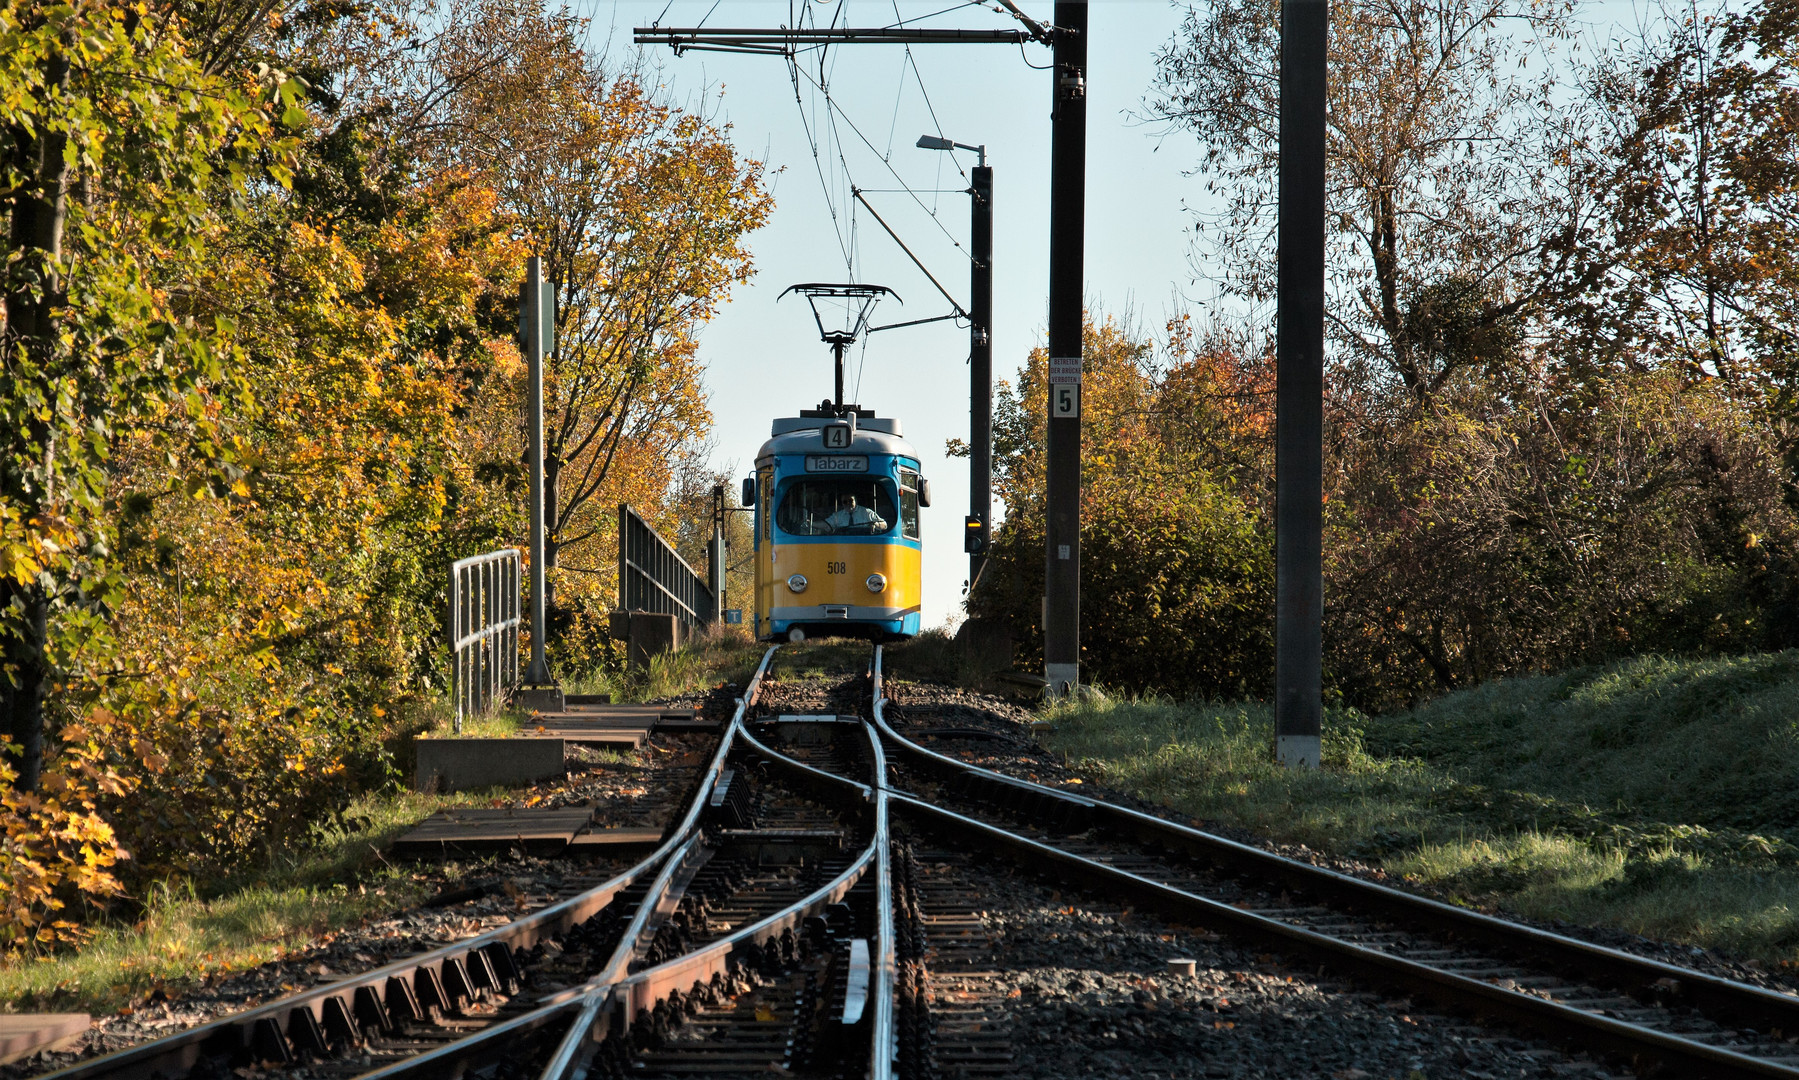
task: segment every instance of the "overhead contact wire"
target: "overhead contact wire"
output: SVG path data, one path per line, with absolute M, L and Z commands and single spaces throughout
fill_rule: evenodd
M 934 211 L 922 201 L 918 194 L 892 166 L 890 162 L 882 162 L 901 187 L 927 215 L 956 249 L 966 254 L 966 248 L 945 226 Z M 870 151 L 875 157 L 880 158 L 880 152 L 822 86 L 828 112 L 841 117 L 844 123 Z M 810 75 L 806 74 L 807 81 L 813 81 Z M 799 70 L 795 64 L 794 70 Z
M 805 105 L 800 92 L 800 71 L 796 57 L 789 56 L 790 78 L 795 90 L 796 107 L 811 150 L 816 173 L 831 217 L 834 232 L 847 265 L 851 259 L 850 250 L 845 241 L 828 180 L 823 173 L 817 139 L 807 118 Z

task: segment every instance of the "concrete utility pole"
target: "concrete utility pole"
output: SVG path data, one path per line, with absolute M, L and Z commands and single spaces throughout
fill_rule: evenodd
M 1321 756 L 1322 488 L 1322 408 L 1325 289 L 1326 79 L 1328 0 L 1283 0 L 1280 92 L 1276 445 L 1276 625 L 1275 716 L 1277 758 L 1288 768 L 1317 768 Z
M 1084 222 L 1088 3 L 1083 0 L 1058 0 L 1054 9 L 1054 43 L 1048 324 L 1049 388 L 1047 427 L 1047 490 L 1044 628 L 1045 672 L 1051 697 L 1066 696 L 1080 681 L 1080 598 L 1081 384 L 1084 307 Z
M 529 379 L 527 411 L 529 481 L 530 604 L 532 659 L 524 681 L 514 698 L 517 706 L 542 711 L 561 711 L 564 703 L 562 690 L 556 686 L 546 664 L 546 532 L 544 490 L 543 365 L 553 331 L 553 301 L 547 295 L 539 256 L 531 256 L 527 264 L 527 278 L 521 295 L 521 319 Z

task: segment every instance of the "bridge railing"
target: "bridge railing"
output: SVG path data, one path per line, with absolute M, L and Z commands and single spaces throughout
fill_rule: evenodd
M 486 713 L 505 700 L 519 679 L 519 648 L 522 624 L 522 559 L 519 549 L 506 548 L 459 560 L 451 566 L 447 626 L 452 656 L 452 695 L 455 702 L 454 730 L 460 732 L 464 715 Z
M 656 530 L 626 503 L 619 506 L 620 537 L 619 550 L 620 610 L 625 611 L 644 611 L 675 616 L 685 636 L 712 623 L 716 598 L 706 578 L 694 571 L 659 534 Z

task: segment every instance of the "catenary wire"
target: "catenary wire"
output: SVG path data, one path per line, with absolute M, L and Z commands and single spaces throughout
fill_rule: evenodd
M 893 167 L 890 162 L 882 161 L 884 165 L 901 187 L 928 216 L 954 247 L 966 254 L 966 250 L 962 242 L 956 238 L 918 194 Z M 880 152 L 830 95 L 827 89 L 818 85 L 808 73 L 800 72 L 803 76 L 822 92 L 829 112 L 842 118 L 843 122 L 870 151 L 875 157 L 880 158 Z M 799 71 L 797 65 L 793 65 L 792 70 Z
M 829 184 L 824 174 L 817 139 L 807 118 L 805 106 L 800 91 L 800 72 L 796 59 L 789 56 L 790 78 L 794 88 L 796 105 L 811 152 L 815 168 L 833 225 L 833 231 L 847 264 L 850 260 L 850 249 L 845 240 Z

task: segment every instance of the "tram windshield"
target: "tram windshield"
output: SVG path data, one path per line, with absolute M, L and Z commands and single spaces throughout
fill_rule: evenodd
M 776 517 L 776 524 L 784 532 L 795 535 L 880 535 L 889 532 L 895 520 L 894 500 L 887 484 L 875 479 L 821 478 L 796 481 L 787 488 Z

